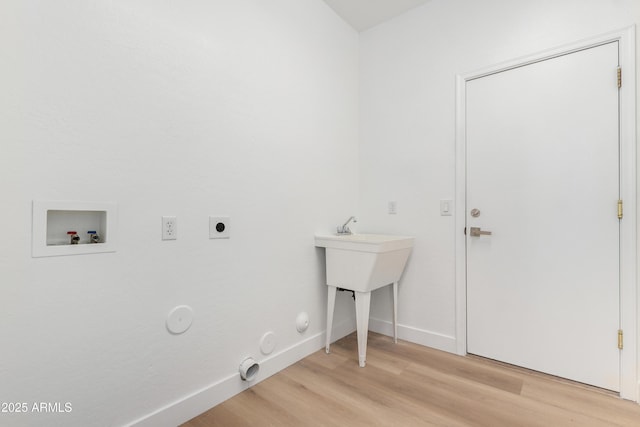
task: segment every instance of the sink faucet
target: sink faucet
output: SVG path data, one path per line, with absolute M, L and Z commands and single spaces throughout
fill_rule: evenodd
M 337 234 L 342 235 L 348 235 L 352 234 L 351 230 L 349 229 L 348 224 L 353 220 L 354 223 L 357 222 L 357 218 L 355 216 L 351 216 L 342 226 L 338 226 L 337 229 Z

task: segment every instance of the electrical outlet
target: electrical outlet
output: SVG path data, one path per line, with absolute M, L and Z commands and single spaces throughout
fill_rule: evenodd
M 209 216 L 209 239 L 226 239 L 230 238 L 230 217 L 226 216 Z
M 389 201 L 388 204 L 388 214 L 392 214 L 393 215 L 397 214 L 397 202 L 395 201 Z
M 177 220 L 175 216 L 162 216 L 162 240 L 177 240 Z

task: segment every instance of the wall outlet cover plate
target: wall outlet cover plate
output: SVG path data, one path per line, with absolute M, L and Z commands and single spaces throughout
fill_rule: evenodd
M 230 216 L 209 216 L 209 239 L 226 239 L 230 238 Z
M 177 240 L 177 218 L 174 216 L 162 216 L 162 240 Z

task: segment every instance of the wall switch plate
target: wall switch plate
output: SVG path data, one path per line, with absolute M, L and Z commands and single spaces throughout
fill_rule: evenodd
M 397 202 L 395 201 L 389 201 L 388 204 L 388 214 L 397 214 Z
M 174 216 L 162 216 L 162 240 L 177 240 L 177 218 Z
M 451 200 L 440 200 L 440 215 L 443 216 L 452 216 L 453 214 L 453 201 Z
M 209 216 L 209 239 L 226 239 L 230 238 L 230 216 Z

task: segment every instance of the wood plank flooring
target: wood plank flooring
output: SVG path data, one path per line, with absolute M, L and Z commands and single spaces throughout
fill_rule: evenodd
M 622 400 L 610 392 L 473 356 L 461 357 L 402 341 L 394 345 L 391 338 L 370 332 L 366 368 L 358 368 L 356 335 L 352 334 L 332 344 L 330 355 L 321 350 L 186 423 L 181 427 L 304 426 L 489 426 L 538 426 L 543 427 L 582 426 L 640 426 L 640 405 Z

